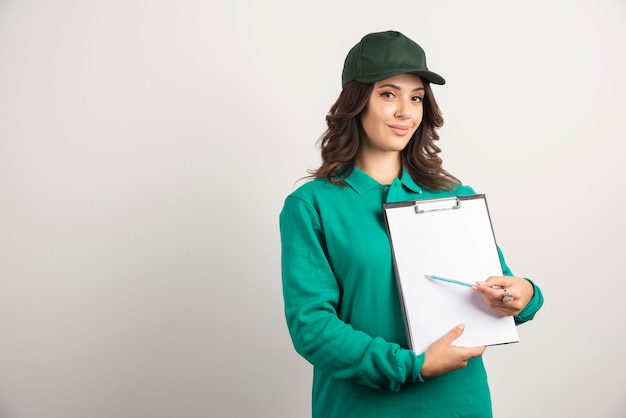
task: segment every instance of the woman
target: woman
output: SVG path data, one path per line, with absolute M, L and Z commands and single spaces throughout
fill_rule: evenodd
M 314 366 L 312 417 L 488 417 L 492 415 L 489 389 L 481 356 L 486 347 L 457 347 L 454 342 L 464 331 L 461 323 L 420 354 L 409 350 L 394 275 L 392 255 L 383 214 L 382 203 L 474 194 L 472 190 L 443 169 L 436 142 L 443 121 L 429 83 L 444 84 L 444 78 L 428 70 L 423 48 L 399 32 L 388 31 L 366 35 L 346 56 L 342 77 L 342 92 L 327 117 L 327 130 L 321 139 L 322 165 L 312 173 L 313 180 L 301 186 L 286 198 L 280 217 L 283 285 L 286 319 L 295 349 Z M 527 279 L 514 277 L 500 254 L 504 276 L 489 278 L 473 287 L 491 308 L 514 317 L 517 324 L 530 320 L 541 306 L 543 300 L 540 289 Z

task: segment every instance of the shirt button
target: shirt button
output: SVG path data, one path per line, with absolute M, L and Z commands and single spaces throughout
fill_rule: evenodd
M 385 192 L 389 191 L 389 187 L 387 186 L 385 186 L 384 189 Z

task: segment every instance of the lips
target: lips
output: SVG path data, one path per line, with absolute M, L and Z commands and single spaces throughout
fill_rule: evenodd
M 410 129 L 410 127 L 409 126 L 401 125 L 389 125 L 389 127 L 393 133 L 399 136 L 405 136 L 409 133 Z

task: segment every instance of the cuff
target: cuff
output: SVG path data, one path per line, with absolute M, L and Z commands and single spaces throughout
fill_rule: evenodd
M 527 305 L 522 310 L 519 315 L 514 317 L 516 325 L 532 320 L 537 312 L 543 304 L 544 299 L 542 293 L 540 289 L 534 282 L 527 278 L 524 278 L 529 281 L 533 287 L 534 292 L 533 296 Z
M 421 375 L 421 369 L 423 366 L 425 358 L 425 353 L 420 353 L 422 354 L 416 354 L 415 362 L 413 370 L 412 381 L 413 382 L 417 382 L 424 383 L 424 380 Z

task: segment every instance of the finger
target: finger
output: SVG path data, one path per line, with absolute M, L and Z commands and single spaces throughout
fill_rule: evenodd
M 451 330 L 441 338 L 442 341 L 449 345 L 451 345 L 453 341 L 460 337 L 463 334 L 465 326 L 464 324 L 459 324 Z
M 496 290 L 487 285 L 483 282 L 478 282 L 477 281 L 476 286 L 472 287 L 472 290 L 476 291 L 481 294 L 481 295 L 486 296 L 493 298 L 496 291 Z
M 482 293 L 487 293 L 491 292 L 492 293 L 503 288 L 505 286 L 503 285 L 496 285 L 488 283 L 485 281 L 483 282 L 476 282 L 476 285 L 474 286 L 475 290 L 477 290 Z
M 490 287 L 497 286 L 502 287 L 506 287 L 511 285 L 511 279 L 505 276 L 490 276 L 483 282 L 482 283 Z
M 464 361 L 480 356 L 485 352 L 486 348 L 485 346 L 480 346 L 476 347 L 456 347 L 461 350 L 460 353 Z
M 486 350 L 486 346 L 478 346 L 480 347 L 475 347 L 471 349 L 471 357 L 477 357 L 483 354 Z
M 492 302 L 500 301 L 503 296 L 503 290 L 499 288 L 494 289 L 487 285 L 483 284 L 479 284 L 475 290 L 479 292 L 484 298 L 488 299 Z
M 502 293 L 501 302 L 506 305 L 507 304 L 509 304 L 515 300 L 515 296 L 514 295 L 510 290 L 506 289 L 504 289 L 504 290 Z
M 479 347 L 468 348 L 466 352 L 467 359 L 474 358 L 482 355 L 486 349 L 487 348 L 483 346 L 479 346 Z

